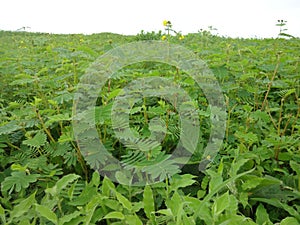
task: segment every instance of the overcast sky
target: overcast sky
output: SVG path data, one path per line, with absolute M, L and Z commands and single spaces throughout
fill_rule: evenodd
M 171 21 L 175 30 L 180 31 L 185 34 L 197 32 L 201 29 L 207 29 L 208 25 L 218 29 L 217 33 L 222 36 L 239 37 L 256 37 L 260 38 L 269 37 L 276 37 L 280 29 L 275 26 L 278 19 L 287 20 L 288 33 L 295 36 L 300 37 L 300 0 L 294 0 L 184 0 L 102 0 L 0 0 L 0 30 L 16 30 L 22 27 L 29 27 L 27 31 L 37 32 L 60 33 L 82 33 L 86 34 L 102 32 L 112 32 L 122 34 L 137 34 L 142 30 L 149 31 L 153 31 L 163 30 L 162 21 L 166 19 Z

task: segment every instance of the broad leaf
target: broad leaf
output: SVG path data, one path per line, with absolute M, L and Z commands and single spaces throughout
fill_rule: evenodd
M 57 224 L 57 217 L 55 213 L 50 209 L 49 208 L 49 207 L 43 205 L 35 204 L 35 208 L 38 213 L 43 217 L 52 222 L 55 224 Z
M 32 194 L 27 198 L 21 201 L 19 204 L 15 206 L 11 212 L 12 219 L 13 218 L 17 218 L 21 216 L 27 212 L 29 211 L 29 209 L 33 207 L 36 202 L 35 196 L 36 192 L 35 192 Z
M 121 212 L 111 212 L 107 214 L 104 218 L 105 219 L 118 219 L 123 220 L 125 217 L 123 213 Z
M 151 212 L 152 214 L 155 210 L 155 205 L 154 201 L 153 194 L 151 187 L 148 185 L 146 185 L 144 190 L 143 197 L 144 209 L 145 213 L 149 220 L 151 217 Z

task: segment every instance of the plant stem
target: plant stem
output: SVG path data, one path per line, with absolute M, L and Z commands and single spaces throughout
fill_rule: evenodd
M 264 100 L 261 107 L 261 110 L 263 110 L 267 100 L 269 92 L 270 92 L 271 88 L 272 85 L 276 75 L 277 74 L 280 62 L 280 56 L 281 55 L 277 54 L 277 61 L 272 77 L 268 85 L 268 88 L 266 94 L 264 98 Z
M 72 145 L 76 151 L 77 158 L 85 175 L 85 179 L 88 180 L 88 171 L 84 160 L 81 153 L 80 148 L 79 150 L 78 146 L 75 145 L 74 142 L 71 142 Z
M 9 142 L 6 142 L 6 143 L 9 147 L 14 148 L 18 150 L 22 150 L 17 146 L 16 146 Z
M 55 142 L 55 140 L 51 134 L 51 133 L 46 127 L 44 121 L 39 112 L 37 108 L 35 108 L 35 111 L 37 116 L 41 123 L 43 129 L 46 133 L 51 141 L 54 142 Z

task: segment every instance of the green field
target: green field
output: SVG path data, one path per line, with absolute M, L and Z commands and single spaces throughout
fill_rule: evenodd
M 0 180 L 1 184 L 0 201 L 0 224 L 10 225 L 15 224 L 27 225 L 32 224 L 107 224 L 150 225 L 228 224 L 232 225 L 249 224 L 267 225 L 271 224 L 292 225 L 300 224 L 300 54 L 300 38 L 254 39 L 238 39 L 216 36 L 205 30 L 179 38 L 174 36 L 163 37 L 163 33 L 141 33 L 134 36 L 129 36 L 107 33 L 88 35 L 74 34 L 66 35 L 0 31 Z M 189 75 L 179 67 L 161 62 L 143 61 L 122 67 L 109 78 L 96 97 L 95 111 L 88 110 L 78 119 L 74 115 L 78 85 L 93 63 L 100 57 L 125 44 L 150 40 L 169 45 L 183 47 L 205 62 L 216 78 L 223 94 L 225 111 L 211 107 L 203 91 Z M 127 112 L 129 121 L 113 121 L 111 114 L 115 102 L 122 93 L 124 88 L 141 78 L 153 79 L 162 78 L 176 84 L 191 98 L 183 102 L 183 106 L 198 108 L 195 112 L 200 123 L 199 134 L 194 143 L 194 134 L 183 130 L 176 104 L 163 98 L 165 92 L 171 91 L 156 84 L 149 89 L 155 96 L 144 96 L 136 102 L 129 98 L 133 103 Z M 102 167 L 100 154 L 92 147 L 82 150 L 79 142 L 74 135 L 73 124 L 76 120 L 85 121 L 88 127 L 91 120 L 101 142 L 108 152 L 135 173 L 134 177 L 112 164 Z M 214 124 L 209 117 L 214 109 L 216 116 L 226 114 L 222 144 L 219 150 L 210 150 L 203 156 Z M 185 152 L 194 149 L 187 162 L 179 166 L 185 155 L 174 159 L 170 158 L 179 142 Z M 94 143 L 95 139 L 89 133 L 90 129 L 83 126 L 77 131 L 87 143 Z M 147 186 L 136 186 L 133 181 L 142 177 L 148 182 Z M 98 175 L 103 170 L 115 175 L 115 179 Z M 120 131 L 117 136 L 112 122 L 117 124 Z M 134 140 L 128 132 L 128 127 L 138 140 Z M 203 157 L 210 164 L 203 166 Z M 156 117 L 157 123 L 152 123 Z

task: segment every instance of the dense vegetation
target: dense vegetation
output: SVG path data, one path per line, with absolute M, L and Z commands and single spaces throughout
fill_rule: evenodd
M 287 225 L 300 224 L 300 74 L 299 58 L 300 40 L 296 38 L 286 39 L 234 39 L 215 36 L 208 31 L 190 34 L 180 40 L 173 36 L 164 41 L 184 46 L 205 61 L 217 79 L 224 95 L 227 114 L 225 135 L 222 146 L 215 157 L 206 159 L 210 162 L 206 170 L 198 167 L 210 133 L 210 107 L 202 91 L 185 72 L 174 66 L 156 62 L 142 62 L 124 67 L 108 80 L 98 97 L 95 122 L 100 140 L 114 157 L 131 166 L 161 163 L 149 171 L 153 179 L 158 178 L 163 181 L 143 186 L 131 185 L 131 180 L 119 174 L 116 178 L 117 182 L 98 174 L 97 154 L 83 155 L 75 138 L 72 127 L 72 112 L 74 96 L 81 78 L 92 63 L 100 56 L 114 48 L 130 42 L 146 40 L 161 40 L 163 33 L 142 33 L 135 36 L 125 36 L 107 33 L 88 35 L 59 35 L 0 31 L 0 180 L 1 184 L 0 201 L 0 224 L 71 224 L 210 224 L 278 224 Z M 192 99 L 191 104 L 196 104 L 201 126 L 198 143 L 191 143 L 196 149 L 186 165 L 181 168 L 175 163 L 163 165 L 163 159 L 171 155 L 179 140 L 181 131 L 178 115 L 173 105 L 159 97 L 146 97 L 135 103 L 129 112 L 130 128 L 141 138 L 139 142 L 124 144 L 115 134 L 110 116 L 114 101 L 124 86 L 141 77 L 155 77 L 162 75 L 181 86 Z M 159 134 L 164 130 L 165 135 L 161 143 L 146 141 L 154 133 Z M 160 118 L 160 122 L 153 126 L 148 122 L 153 118 Z

